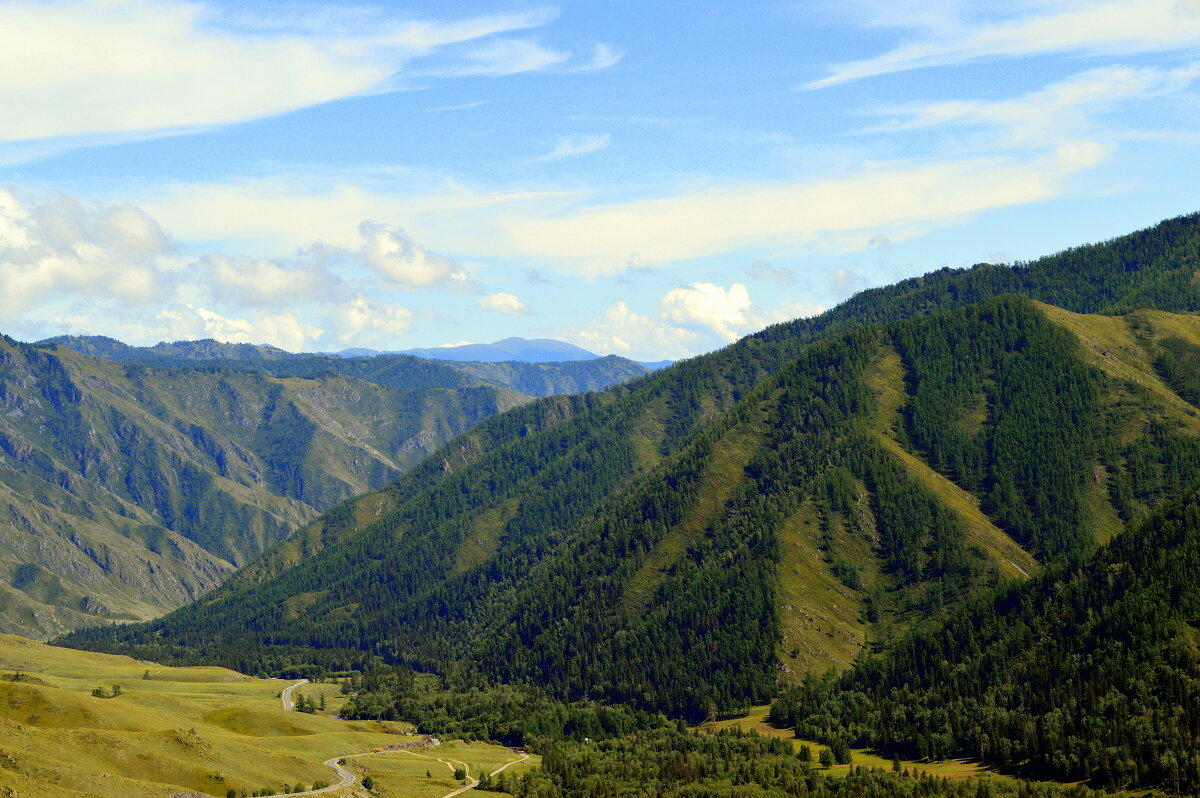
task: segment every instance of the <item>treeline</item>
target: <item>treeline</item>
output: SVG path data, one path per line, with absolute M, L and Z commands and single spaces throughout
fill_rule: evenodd
M 384 667 L 371 669 L 344 682 L 343 690 L 353 695 L 340 711 L 342 718 L 396 720 L 412 723 L 420 733 L 442 737 L 492 741 L 535 749 L 552 740 L 598 740 L 627 735 L 635 731 L 663 726 L 668 722 L 662 715 L 640 711 L 624 706 L 611 706 L 589 701 L 567 704 L 553 699 L 535 688 L 504 685 L 484 688 L 445 688 L 435 679 L 426 676 L 416 677 L 410 669 Z
M 1082 566 L 1051 569 L 1039 578 L 972 603 L 941 628 L 912 634 L 884 656 L 868 658 L 844 677 L 811 677 L 775 702 L 771 720 L 796 727 L 798 737 L 841 740 L 908 758 L 972 757 L 986 763 L 1037 777 L 1087 781 L 1112 788 L 1159 787 L 1180 795 L 1200 792 L 1200 659 L 1196 624 L 1200 619 L 1200 495 L 1193 492 L 1126 533 Z
M 851 767 L 844 777 L 830 777 L 793 753 L 789 741 L 756 735 L 725 732 L 713 735 L 692 733 L 667 727 L 619 738 L 585 744 L 566 742 L 549 743 L 542 751 L 542 766 L 518 780 L 506 780 L 505 786 L 520 798 L 615 798 L 619 796 L 659 798 L 1010 798 L 1094 798 L 1115 793 L 1098 793 L 1086 788 L 989 779 L 948 780 L 924 775 Z

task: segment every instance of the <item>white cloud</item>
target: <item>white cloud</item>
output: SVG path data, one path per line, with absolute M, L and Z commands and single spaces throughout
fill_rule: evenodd
M 869 284 L 867 279 L 855 272 L 844 267 L 840 267 L 830 272 L 830 278 L 833 284 L 835 295 L 840 299 L 846 298 L 866 288 Z
M 0 142 L 50 138 L 187 129 L 257 118 L 378 89 L 412 59 L 424 56 L 446 46 L 546 24 L 554 14 L 545 11 L 485 16 L 449 22 L 374 20 L 356 30 L 236 30 L 221 27 L 222 17 L 211 3 L 194 0 L 61 0 L 57 2 L 7 2 L 0 9 Z M 547 61 L 502 40 L 483 46 L 478 68 L 502 74 L 545 66 Z
M 732 342 L 744 333 L 752 306 L 748 290 L 744 284 L 735 283 L 727 289 L 712 283 L 697 282 L 667 291 L 660 303 L 664 317 L 686 326 L 699 326 L 712 331 L 726 342 Z
M 879 112 L 896 118 L 876 129 L 890 131 L 942 127 L 981 126 L 1000 130 L 1002 146 L 1039 147 L 1051 146 L 1066 139 L 1077 138 L 1092 127 L 1091 115 L 1111 109 L 1125 100 L 1173 94 L 1183 91 L 1200 75 L 1200 65 L 1194 64 L 1183 68 L 1169 70 L 1120 66 L 1109 66 L 1086 71 L 1017 98 L 996 101 L 970 100 L 945 101 L 914 106 L 883 108 Z
M 420 286 L 469 283 L 462 269 L 414 244 L 394 228 L 366 225 L 362 248 L 348 252 L 318 245 L 289 258 L 268 259 L 213 253 L 197 258 L 183 258 L 155 220 L 141 209 L 125 204 L 88 203 L 68 196 L 28 196 L 0 189 L 0 323 L 45 336 L 65 331 L 116 335 L 132 343 L 152 343 L 161 339 L 208 338 L 234 342 L 269 343 L 297 352 L 322 341 L 388 342 L 411 329 L 414 313 L 387 300 L 376 279 L 371 300 L 328 267 L 326 260 L 352 270 L 370 260 L 395 282 Z M 502 294 L 495 301 L 510 311 L 521 304 L 504 304 Z
M 446 77 L 479 76 L 500 77 L 541 70 L 563 63 L 570 58 L 570 52 L 547 48 L 532 40 L 503 38 L 492 40 L 473 48 L 464 54 L 459 62 L 445 67 L 432 70 L 429 74 Z
M 560 336 L 601 354 L 611 353 L 643 359 L 684 358 L 714 344 L 724 345 L 761 326 L 793 317 L 791 311 L 811 310 L 816 307 L 806 303 L 782 303 L 776 310 L 766 314 L 759 313 L 753 304 L 747 287 L 737 282 L 727 288 L 709 282 L 696 282 L 667 291 L 660 300 L 657 315 L 644 315 L 631 310 L 627 302 L 619 301 L 585 327 L 563 330 Z
M 305 302 L 332 302 L 345 299 L 351 291 L 341 279 L 322 266 L 305 259 L 273 260 L 215 253 L 203 257 L 197 265 L 201 275 L 211 286 L 213 294 L 218 299 L 238 305 L 255 306 Z
M 1020 57 L 1059 52 L 1108 55 L 1184 50 L 1200 47 L 1200 2 L 1196 0 L 1040 0 L 1023 4 L 1026 11 L 998 20 L 992 16 L 976 23 L 964 20 L 954 4 L 923 8 L 923 13 L 914 13 L 909 4 L 868 4 L 871 26 L 924 27 L 925 37 L 902 44 L 881 56 L 835 65 L 828 76 L 809 84 L 807 88 L 821 88 L 848 81 L 924 67 L 956 64 L 988 57 Z
M 229 317 L 212 310 L 187 304 L 173 306 L 159 313 L 156 318 L 159 323 L 156 327 L 170 340 L 213 338 L 220 341 L 237 343 L 270 344 L 289 351 L 304 351 L 324 333 L 320 328 L 308 323 L 297 313 L 255 314 L 248 318 Z
M 44 298 L 78 296 L 96 300 L 106 299 L 129 303 L 146 302 L 162 296 L 169 290 L 172 279 L 161 261 L 174 253 L 174 246 L 158 224 L 142 211 L 127 204 L 84 203 L 70 197 L 31 198 L 0 188 L 0 312 L 0 318 L 9 319 L 27 311 L 33 305 Z
M 671 324 L 662 319 L 632 312 L 625 301 L 619 301 L 608 309 L 588 326 L 581 329 L 572 328 L 562 331 L 559 337 L 573 341 L 591 351 L 603 354 L 615 354 L 646 359 L 678 358 L 692 354 L 694 345 L 700 337 L 697 332 Z
M 774 266 L 767 261 L 757 260 L 745 269 L 746 274 L 753 278 L 770 281 L 782 288 L 793 284 L 796 276 L 792 270 Z
M 818 315 L 826 310 L 825 306 L 803 300 L 784 300 L 777 307 L 766 313 L 762 320 L 764 324 L 769 324 L 789 321 L 799 318 L 806 318 Z
M 454 290 L 469 292 L 478 291 L 477 287 L 462 267 L 450 260 L 427 249 L 411 239 L 403 229 L 374 221 L 364 221 L 358 228 L 364 243 L 358 255 L 365 264 L 386 280 L 411 288 L 445 287 Z
M 610 134 L 599 134 L 576 137 L 559 138 L 553 150 L 533 160 L 543 162 L 560 160 L 575 156 L 597 152 L 606 148 L 610 141 Z
M 622 60 L 624 53 L 603 42 L 595 44 L 591 60 L 575 69 L 574 71 L 597 71 L 610 68 Z
M 621 273 L 633 265 L 647 266 L 735 251 L 757 245 L 813 242 L 827 235 L 886 227 L 955 222 L 980 211 L 1046 200 L 1062 191 L 1065 179 L 1106 159 L 1112 149 L 1094 141 L 1067 142 L 1051 152 L 1020 160 L 989 157 L 928 164 L 868 165 L 856 174 L 828 180 L 739 184 L 605 205 L 589 205 L 565 213 L 513 214 L 503 219 L 505 229 L 490 240 L 503 249 L 503 235 L 510 239 L 509 251 L 574 265 L 576 269 L 594 276 Z
M 374 302 L 361 296 L 340 306 L 335 316 L 338 331 L 336 335 L 341 342 L 374 345 L 386 344 L 389 340 L 403 335 L 411 329 L 413 315 L 411 311 L 397 304 Z
M 1047 200 L 1068 190 L 1070 178 L 1105 161 L 1112 147 L 1082 138 L 1041 152 L 918 163 L 864 163 L 854 172 L 831 178 L 768 182 L 733 182 L 605 204 L 582 192 L 487 192 L 449 183 L 428 189 L 377 191 L 345 183 L 330 185 L 276 180 L 173 186 L 169 192 L 144 204 L 177 235 L 191 239 L 235 238 L 273 249 L 299 249 L 316 238 L 352 248 L 362 241 L 356 231 L 363 218 L 402 218 L 433 250 L 453 248 L 457 257 L 519 257 L 541 262 L 532 264 L 595 277 L 763 246 L 784 247 L 803 245 L 841 250 L 859 249 L 880 229 L 899 241 L 905 230 L 923 231 L 962 220 L 982 211 Z
M 497 292 L 478 298 L 475 303 L 482 309 L 509 315 L 525 315 L 529 313 L 529 308 L 514 294 L 503 292 Z

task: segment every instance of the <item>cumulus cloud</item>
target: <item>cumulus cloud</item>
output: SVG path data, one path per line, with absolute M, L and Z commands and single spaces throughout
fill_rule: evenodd
M 48 335 L 64 332 L 116 334 L 133 343 L 151 343 L 161 339 L 212 338 L 230 342 L 269 343 L 297 352 L 319 342 L 352 341 L 367 344 L 391 341 L 411 330 L 414 313 L 388 299 L 379 279 L 363 279 L 354 269 L 372 264 L 386 281 L 404 288 L 470 284 L 461 268 L 411 242 L 399 229 L 373 223 L 365 225 L 360 248 L 350 251 L 316 244 L 288 258 L 269 259 L 216 253 L 185 259 L 159 224 L 144 211 L 131 205 L 88 202 L 64 195 L 36 196 L 0 189 L 0 320 L 7 327 Z M 525 307 L 513 295 L 497 294 L 487 299 L 500 312 L 518 312 Z M 342 276 L 348 271 L 355 274 L 355 286 Z
M 525 315 L 530 312 L 528 307 L 514 294 L 503 292 L 496 292 L 476 299 L 476 305 L 482 309 L 509 315 Z
M 546 24 L 555 15 L 545 10 L 481 16 L 451 21 L 403 21 L 382 17 L 358 20 L 357 30 L 345 25 L 320 29 L 246 30 L 228 23 L 214 3 L 195 0 L 70 0 L 49 3 L 25 1 L 0 6 L 0 142 L 100 134 L 179 130 L 257 118 L 379 89 L 409 62 L 447 47 Z M 500 40 L 481 45 L 474 64 L 480 74 L 510 74 L 559 62 L 523 44 Z
M 258 314 L 243 318 L 229 317 L 210 309 L 185 304 L 169 307 L 157 315 L 158 327 L 169 338 L 177 340 L 211 338 L 225 342 L 275 345 L 290 352 L 304 351 L 324 333 L 321 329 L 307 322 L 296 313 Z
M 9 318 L 48 296 L 64 297 L 74 295 L 131 303 L 144 302 L 163 296 L 169 289 L 171 276 L 160 261 L 174 254 L 174 245 L 155 221 L 138 208 L 125 204 L 85 203 L 71 197 L 29 198 L 10 190 L 0 189 L 0 283 L 5 288 L 0 296 L 0 315 Z
M 764 315 L 763 321 L 767 324 L 783 322 L 799 318 L 806 318 L 818 315 L 826 310 L 826 306 L 803 300 L 785 300 Z
M 344 343 L 375 344 L 386 343 L 389 339 L 402 336 L 411 329 L 413 314 L 410 310 L 396 304 L 371 301 L 363 297 L 358 297 L 353 300 L 340 305 L 335 315 L 338 332 L 337 339 Z
M 323 266 L 306 259 L 277 260 L 236 256 L 214 253 L 201 258 L 197 266 L 216 298 L 233 304 L 251 306 L 285 304 L 301 302 L 333 302 L 345 299 L 352 292 L 343 281 Z
M 740 337 L 748 322 L 748 315 L 752 308 L 752 303 L 746 286 L 736 282 L 727 289 L 712 283 L 697 282 L 667 291 L 660 303 L 664 317 L 686 326 L 698 326 L 710 330 L 729 343 Z
M 769 261 L 757 260 L 744 270 L 749 277 L 773 282 L 780 287 L 787 287 L 795 282 L 795 273 L 789 269 L 773 266 Z
M 474 292 L 479 289 L 462 267 L 450 260 L 427 249 L 415 241 L 401 228 L 374 221 L 365 221 L 358 228 L 364 244 L 358 254 L 366 265 L 386 280 L 411 288 L 426 288 L 437 287 L 466 292 Z
M 1195 0 L 1034 0 L 1023 4 L 1022 12 L 997 19 L 993 14 L 980 21 L 968 21 L 958 12 L 959 4 L 939 4 L 918 9 L 909 4 L 864 2 L 868 24 L 878 27 L 923 27 L 923 36 L 876 57 L 835 65 L 826 77 L 808 84 L 808 88 L 820 88 L 858 79 L 921 68 L 963 63 L 983 58 L 1024 57 L 1055 53 L 1114 55 L 1185 50 L 1200 47 L 1200 4 Z
M 835 294 L 839 299 L 846 298 L 868 287 L 869 283 L 866 278 L 851 270 L 844 267 L 840 267 L 830 272 L 830 279 L 834 287 Z
M 584 329 L 570 328 L 562 332 L 561 337 L 574 341 L 585 348 L 598 353 L 648 358 L 675 358 L 692 354 L 694 344 L 701 336 L 695 331 L 671 324 L 664 319 L 635 313 L 623 299 L 612 306 Z

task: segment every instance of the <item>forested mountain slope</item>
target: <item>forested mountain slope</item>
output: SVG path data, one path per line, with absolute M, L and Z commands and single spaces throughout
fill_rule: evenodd
M 68 643 L 257 668 L 317 661 L 344 663 L 363 651 L 467 677 L 536 682 L 567 698 L 590 695 L 696 717 L 763 699 L 774 692 L 780 664 L 792 674 L 850 664 L 864 644 L 891 641 L 913 623 L 938 618 L 1005 577 L 1025 578 L 1043 562 L 1078 562 L 1121 525 L 1187 486 L 1200 464 L 1200 413 L 1180 395 L 1185 385 L 1160 364 L 1192 358 L 1197 320 L 1179 315 L 1083 316 L 1009 296 L 883 325 L 852 325 L 847 309 L 776 328 L 606 394 L 538 402 L 487 421 L 387 489 L 340 506 L 209 599 L 147 626 L 74 635 Z M 1191 285 L 1197 236 L 1195 217 L 1106 245 L 1059 255 L 1017 270 L 989 267 L 934 275 L 856 300 L 862 315 L 873 319 L 959 304 L 1017 276 L 1048 298 L 1089 308 L 1102 285 L 1113 307 L 1156 284 Z M 1100 263 L 1084 294 L 1077 287 L 1081 257 Z M 1121 269 L 1106 269 L 1115 250 Z
M 1200 784 L 1200 494 L 1192 491 L 1124 534 L 1080 567 L 1051 569 L 1040 577 L 972 602 L 942 626 L 907 637 L 885 656 L 868 659 L 840 679 L 812 677 L 777 701 L 771 713 L 778 724 L 796 725 L 798 736 L 827 740 L 837 738 L 904 756 L 940 758 L 959 754 L 1042 777 L 1088 781 L 1112 788 L 1157 786 L 1179 794 L 1197 794 Z
M 307 380 L 212 368 L 162 368 L 90 358 L 63 347 L 47 351 L 0 337 L 0 524 L 0 630 L 45 636 L 106 618 L 147 618 L 188 602 L 217 586 L 237 565 L 251 560 L 326 507 L 387 482 L 441 444 L 487 416 L 528 401 L 528 397 L 491 386 L 399 390 L 336 373 Z

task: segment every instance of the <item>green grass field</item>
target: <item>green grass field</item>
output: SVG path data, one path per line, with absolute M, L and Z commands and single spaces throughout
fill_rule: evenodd
M 267 786 L 281 793 L 299 783 L 307 788 L 317 781 L 336 782 L 333 772 L 322 764 L 327 759 L 417 739 L 405 724 L 337 720 L 331 717 L 343 700 L 336 684 L 306 685 L 299 689 L 314 697 L 326 694 L 327 716 L 282 711 L 278 693 L 290 682 L 252 678 L 219 667 L 171 668 L 126 658 L 51 647 L 23 638 L 0 634 L 0 793 L 29 798 L 188 796 L 198 793 L 224 797 L 229 789 L 251 793 Z M 426 767 L 404 770 L 398 752 L 347 760 L 364 773 L 379 773 L 374 796 L 441 796 L 453 789 L 452 768 L 430 771 L 451 787 L 439 793 L 424 777 Z M 519 756 L 500 746 L 449 742 L 426 753 L 492 769 Z M 105 698 L 91 695 L 100 686 L 111 696 L 114 684 L 121 687 L 121 695 Z M 420 761 L 417 756 L 403 755 L 403 761 Z
M 714 733 L 722 729 L 736 728 L 745 731 L 753 731 L 759 734 L 790 740 L 797 752 L 803 744 L 810 747 L 815 761 L 826 746 L 814 741 L 795 739 L 792 730 L 771 726 L 766 720 L 770 707 L 765 705 L 752 708 L 745 717 L 703 724 L 698 730 L 708 733 Z M 936 762 L 924 762 L 902 761 L 900 765 L 910 771 L 923 772 L 942 778 L 958 780 L 976 777 L 992 778 L 999 780 L 1011 780 L 1011 777 L 996 772 L 968 760 L 955 759 Z M 844 776 L 851 766 L 862 766 L 890 770 L 893 765 L 892 760 L 874 754 L 864 749 L 853 749 L 851 765 L 835 765 L 826 771 L 833 776 Z
M 522 760 L 520 754 L 499 746 L 475 742 L 452 741 L 432 749 L 383 753 L 351 760 L 349 767 L 373 778 L 375 783 L 374 793 L 392 798 L 439 798 L 465 785 L 467 781 L 458 781 L 453 778 L 456 769 L 461 767 L 469 778 L 477 779 L 484 772 L 490 773 L 512 762 L 516 762 L 505 771 L 516 776 L 539 764 L 540 757 L 532 756 Z M 476 793 L 480 795 L 495 795 L 495 793 Z

